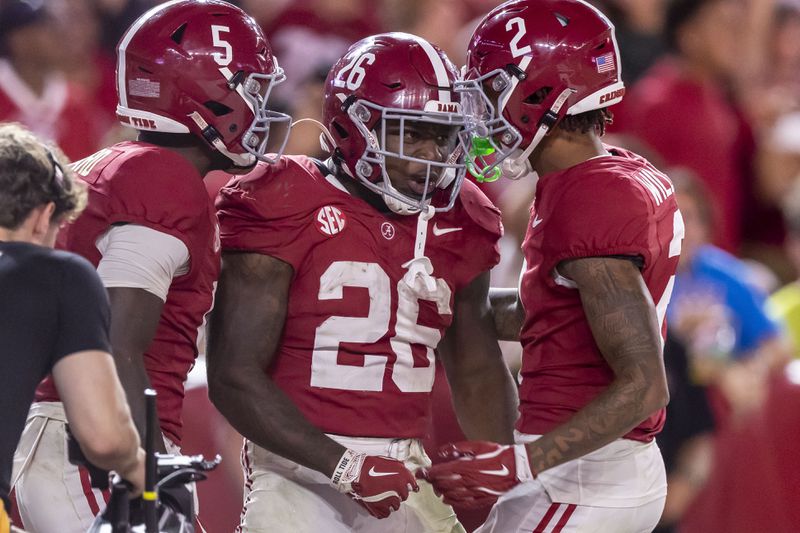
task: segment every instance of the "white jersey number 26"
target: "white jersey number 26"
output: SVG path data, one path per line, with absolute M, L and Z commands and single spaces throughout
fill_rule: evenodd
M 387 360 L 386 355 L 364 354 L 363 366 L 343 365 L 338 362 L 339 345 L 343 342 L 368 344 L 377 342 L 388 333 L 392 310 L 390 278 L 378 263 L 339 261 L 332 264 L 320 278 L 319 300 L 342 299 L 344 287 L 360 287 L 369 290 L 370 307 L 367 317 L 330 316 L 317 328 L 312 359 L 311 386 L 344 390 L 382 391 Z M 418 324 L 419 300 L 402 279 L 397 285 L 398 301 L 395 334 L 390 340 L 391 348 L 396 356 L 391 378 L 401 392 L 430 392 L 434 379 L 434 349 L 441 337 L 439 330 Z M 450 314 L 450 288 L 442 279 L 436 278 L 436 290 L 429 300 L 435 303 L 439 314 Z M 414 367 L 411 344 L 425 345 L 428 363 L 425 367 Z

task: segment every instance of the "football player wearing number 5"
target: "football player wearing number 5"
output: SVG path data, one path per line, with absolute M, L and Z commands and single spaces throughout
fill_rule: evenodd
M 220 247 L 216 212 L 203 184 L 203 176 L 212 169 L 251 170 L 257 161 L 275 161 L 279 157 L 266 151 L 270 124 L 291 119 L 266 109 L 269 90 L 284 77 L 263 34 L 254 21 L 240 9 L 222 0 L 171 0 L 146 12 L 127 29 L 117 48 L 118 118 L 123 125 L 139 130 L 138 141 L 118 143 L 72 165 L 89 188 L 87 210 L 60 234 L 60 246 L 85 257 L 95 266 L 107 290 L 111 306 L 110 340 L 116 368 L 141 435 L 145 426 L 143 389 L 151 386 L 158 391 L 158 412 L 165 448 L 175 451 L 181 446 L 184 381 L 198 354 L 205 314 L 210 310 L 220 266 Z M 88 472 L 67 462 L 65 450 L 65 414 L 53 381 L 49 378 L 40 386 L 15 457 L 16 494 L 25 528 L 33 533 L 84 533 L 105 504 L 105 496 L 90 486 Z
M 217 205 L 222 229 L 223 265 L 216 307 L 211 320 L 208 367 L 210 396 L 218 408 L 244 436 L 245 499 L 241 529 L 247 532 L 446 532 L 463 531 L 451 508 L 442 502 L 427 483 L 415 481 L 413 470 L 430 464 L 418 439 L 427 433 L 436 352 L 446 368 L 461 426 L 471 438 L 511 442 L 517 392 L 497 346 L 488 301 L 489 270 L 498 260 L 497 241 L 502 234 L 499 212 L 473 184 L 466 182 L 457 138 L 464 122 L 453 86 L 457 71 L 441 51 L 424 40 L 406 33 L 376 35 L 358 42 L 331 69 L 324 92 L 324 142 L 332 156 L 325 161 L 289 155 L 277 166 L 260 165 L 252 174 L 233 180 L 223 191 Z
M 487 442 L 458 442 L 444 452 L 452 458 L 422 474 L 444 494 L 445 501 L 477 506 L 496 503 L 480 532 L 640 532 L 653 530 L 660 517 L 666 493 L 665 465 L 653 438 L 663 426 L 668 395 L 662 355 L 665 311 L 670 297 L 683 234 L 683 224 L 670 180 L 637 154 L 603 144 L 600 138 L 610 117 L 606 108 L 620 100 L 624 92 L 613 26 L 600 12 L 581 0 L 513 0 L 494 9 L 478 26 L 470 43 L 465 79 L 458 87 L 470 122 L 464 137 L 471 137 L 469 167 L 480 177 L 494 178 L 499 169 L 506 177 L 519 178 L 533 170 L 540 174 L 523 249 L 526 262 L 519 289 L 491 294 L 500 336 L 523 343 L 519 416 L 513 447 Z M 480 157 L 491 152 L 496 156 L 490 164 Z

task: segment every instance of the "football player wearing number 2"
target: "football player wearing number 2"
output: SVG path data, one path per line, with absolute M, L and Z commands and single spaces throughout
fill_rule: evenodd
M 244 436 L 245 500 L 240 529 L 249 533 L 280 531 L 305 532 L 463 532 L 454 514 L 426 482 L 416 482 L 413 471 L 431 464 L 418 440 L 427 432 L 436 353 L 445 365 L 460 423 L 469 437 L 512 443 L 516 390 L 498 349 L 488 298 L 489 269 L 498 261 L 497 241 L 502 233 L 499 212 L 473 184 L 467 183 L 457 136 L 464 124 L 457 96 L 453 91 L 457 71 L 441 51 L 424 40 L 408 34 L 390 33 L 359 40 L 332 68 L 325 87 L 323 143 L 332 155 L 324 162 L 301 156 L 285 156 L 277 166 L 259 165 L 253 173 L 235 179 L 223 189 L 217 204 L 222 229 L 223 263 L 217 303 L 210 322 L 208 366 L 210 399 Z
M 487 442 L 458 442 L 442 452 L 451 459 L 422 473 L 452 503 L 480 506 L 496 503 L 480 532 L 640 532 L 653 530 L 660 517 L 666 493 L 664 465 L 654 439 L 663 426 L 668 393 L 662 358 L 665 311 L 671 294 L 684 228 L 670 180 L 640 156 L 599 141 L 610 116 L 605 108 L 619 101 L 624 93 L 613 26 L 597 9 L 580 0 L 513 0 L 493 9 L 479 25 L 470 42 L 465 80 L 458 86 L 467 115 L 468 167 L 480 178 L 493 179 L 498 172 L 515 179 L 535 170 L 540 175 L 523 249 L 526 263 L 518 290 L 492 292 L 491 298 L 500 336 L 523 343 L 519 416 L 513 447 Z

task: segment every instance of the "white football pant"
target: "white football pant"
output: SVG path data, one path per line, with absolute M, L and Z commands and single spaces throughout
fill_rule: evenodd
M 475 533 L 643 533 L 652 531 L 660 519 L 666 496 L 666 476 L 663 460 L 655 441 L 645 443 L 624 439 L 619 439 L 585 456 L 542 472 L 533 481 L 521 484 L 502 496 L 493 507 L 487 520 Z M 516 433 L 517 443 L 532 442 L 541 436 Z
M 398 509 L 385 519 L 377 519 L 348 496 L 337 491 L 326 476 L 245 441 L 242 458 L 245 474 L 244 505 L 239 532 L 248 533 L 273 533 L 278 531 L 292 533 L 404 533 L 465 533 L 452 508 L 441 501 L 427 482 L 418 480 L 420 491 L 411 493 Z M 412 471 L 431 464 L 418 439 L 397 440 L 376 438 L 354 438 L 328 435 L 345 447 L 372 455 L 388 456 L 402 461 Z

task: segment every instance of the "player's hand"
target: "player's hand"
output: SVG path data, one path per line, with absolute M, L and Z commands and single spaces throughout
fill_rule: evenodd
M 379 519 L 388 517 L 392 511 L 398 510 L 402 501 L 407 498 L 411 490 L 417 492 L 419 488 L 414 476 L 401 461 L 381 456 L 371 456 L 348 449 L 344 453 L 331 478 L 332 483 L 339 491 L 347 494 L 366 509 L 372 515 Z
M 536 478 L 530 467 L 525 445 L 502 445 L 490 442 L 476 441 L 467 441 L 444 446 L 439 453 L 446 461 L 417 472 L 417 477 L 426 480 L 432 484 L 436 492 L 442 495 L 446 503 L 467 508 L 479 508 L 491 505 L 505 492 L 522 482 Z

